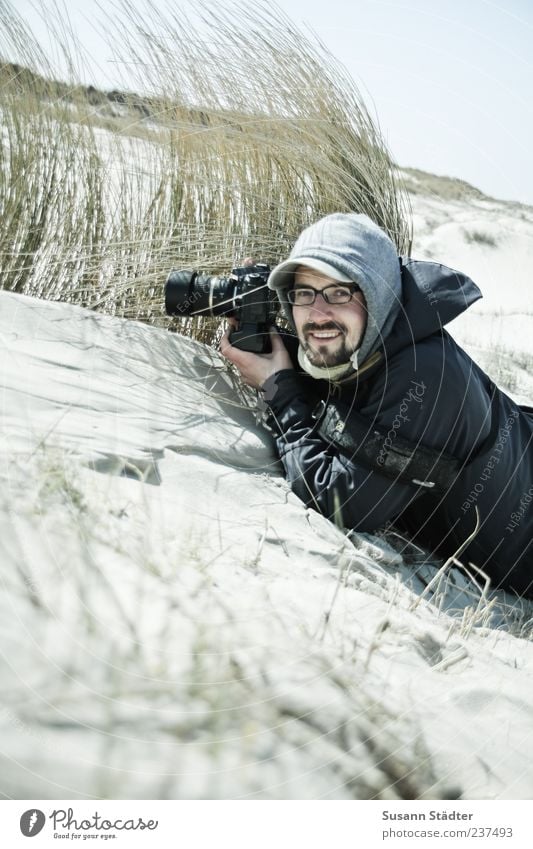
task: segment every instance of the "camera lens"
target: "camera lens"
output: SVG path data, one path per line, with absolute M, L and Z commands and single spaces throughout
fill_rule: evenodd
M 224 277 L 201 275 L 194 271 L 186 270 L 177 270 L 170 273 L 165 284 L 165 308 L 168 315 L 187 316 L 197 314 L 205 316 L 214 316 L 233 315 L 235 307 L 233 300 L 235 289 L 234 282 Z

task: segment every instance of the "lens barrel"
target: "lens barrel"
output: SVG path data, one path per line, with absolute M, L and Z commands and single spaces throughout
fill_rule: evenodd
M 165 286 L 165 308 L 168 315 L 187 316 L 198 314 L 205 316 L 214 316 L 233 315 L 235 308 L 234 300 L 235 288 L 235 283 L 227 278 L 199 274 L 195 271 L 187 270 L 174 270 L 169 274 Z

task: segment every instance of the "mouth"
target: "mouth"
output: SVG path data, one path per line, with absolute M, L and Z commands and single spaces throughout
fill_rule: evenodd
M 324 330 L 322 331 L 314 330 L 307 333 L 307 338 L 318 341 L 330 341 L 338 338 L 342 336 L 341 331 L 337 330 Z

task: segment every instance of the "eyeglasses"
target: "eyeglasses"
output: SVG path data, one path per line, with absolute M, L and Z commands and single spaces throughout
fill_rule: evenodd
M 348 303 L 357 292 L 361 291 L 360 287 L 355 283 L 351 283 L 347 285 L 330 285 L 321 290 L 317 290 L 310 287 L 303 287 L 290 290 L 287 293 L 287 298 L 290 304 L 297 306 L 307 306 L 311 305 L 315 302 L 317 295 L 321 295 L 328 304 L 334 305 Z

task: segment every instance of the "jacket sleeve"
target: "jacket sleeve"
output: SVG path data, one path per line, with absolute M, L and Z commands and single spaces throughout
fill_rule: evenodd
M 313 507 L 339 525 L 361 531 L 374 531 L 389 520 L 394 520 L 416 500 L 427 494 L 426 490 L 385 476 L 354 461 L 319 436 L 312 416 L 314 404 L 307 396 L 305 383 L 294 370 L 284 370 L 273 375 L 263 386 L 264 399 L 269 408 L 271 427 L 275 435 L 277 449 L 292 490 L 309 506 Z M 445 452 L 463 460 L 476 445 L 481 443 L 490 429 L 490 400 L 484 387 L 468 380 L 455 357 L 435 357 L 435 345 L 430 343 L 418 358 L 419 367 L 414 372 L 401 357 L 391 361 L 373 387 L 371 402 L 360 412 L 379 428 L 389 430 L 392 440 L 396 435 Z
M 307 506 L 313 507 L 339 526 L 362 531 L 373 531 L 397 515 L 417 497 L 418 493 L 413 487 L 390 479 L 355 463 L 318 436 L 312 414 L 314 405 L 306 399 L 303 384 L 296 372 L 287 370 L 279 372 L 270 378 L 263 387 L 270 414 L 270 426 L 274 433 L 278 452 L 291 488 Z

